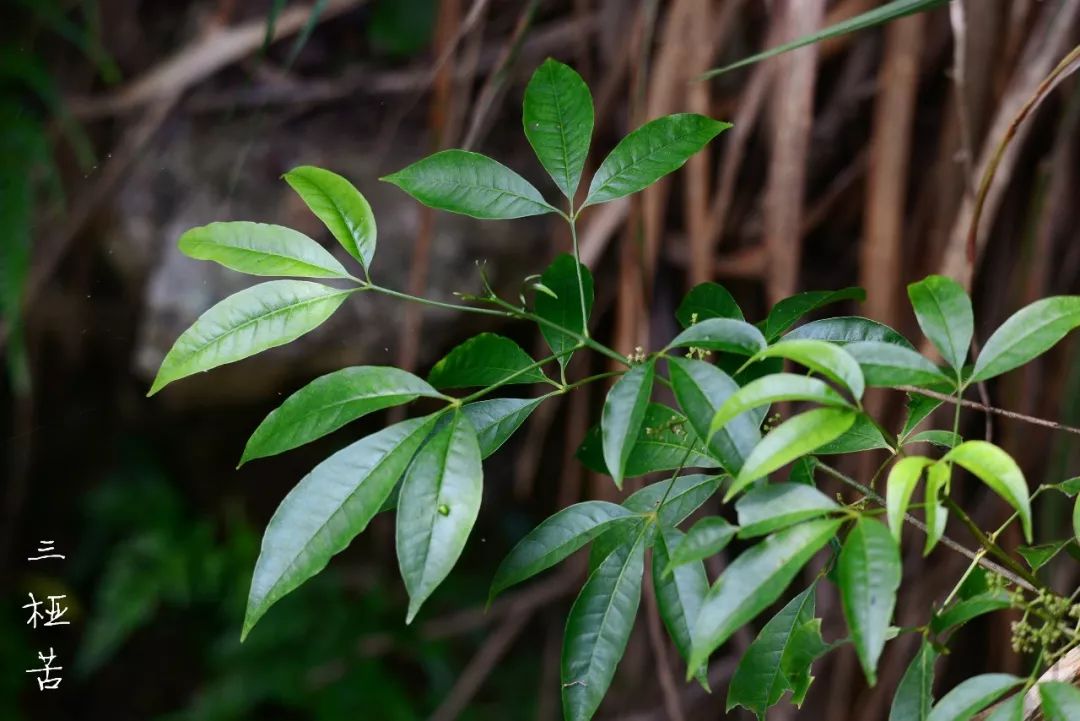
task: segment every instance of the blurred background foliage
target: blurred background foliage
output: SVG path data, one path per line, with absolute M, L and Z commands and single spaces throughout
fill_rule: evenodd
M 137 0 L 18 0 L 8 4 L 0 36 L 0 345 L 6 360 L 0 420 L 0 719 L 558 719 L 558 642 L 581 565 L 547 577 L 483 611 L 486 589 L 499 558 L 536 521 L 576 499 L 618 497 L 574 459 L 578 444 L 598 417 L 598 398 L 582 394 L 544 406 L 516 438 L 486 464 L 486 497 L 476 535 L 458 568 L 412 627 L 403 626 L 404 596 L 393 555 L 392 528 L 383 517 L 324 573 L 280 603 L 241 646 L 240 619 L 262 527 L 283 495 L 320 457 L 386 422 L 373 418 L 272 462 L 232 470 L 248 433 L 279 400 L 322 371 L 345 364 L 392 363 L 421 371 L 476 328 L 475 321 L 359 297 L 341 319 L 298 345 L 183 383 L 148 402 L 143 396 L 153 369 L 182 327 L 234 287 L 228 275 L 179 257 L 174 240 L 185 228 L 227 218 L 279 222 L 327 240 L 278 177 L 295 164 L 321 164 L 349 176 L 371 200 L 381 227 L 377 277 L 386 285 L 438 297 L 476 289 L 479 260 L 505 296 L 570 242 L 564 231 L 540 222 L 485 224 L 433 215 L 375 181 L 438 147 L 467 147 L 494 153 L 531 179 L 545 182 L 520 136 L 520 95 L 530 72 L 548 54 L 576 66 L 594 90 L 598 120 L 590 166 L 626 131 L 664 112 L 697 111 L 737 123 L 715 146 L 636 201 L 609 204 L 583 218 L 582 252 L 598 279 L 598 333 L 623 352 L 673 334 L 676 301 L 692 284 L 715 279 L 731 289 L 753 321 L 776 299 L 800 290 L 864 285 L 868 302 L 848 307 L 916 337 L 902 288 L 930 271 L 970 281 L 982 332 L 1036 296 L 1079 291 L 1080 84 L 1068 77 L 1019 129 L 990 195 L 973 257 L 965 245 L 973 188 L 1013 117 L 1058 60 L 1080 39 L 1080 0 L 965 0 L 699 82 L 700 73 L 878 7 L 876 0 L 314 0 L 148 2 Z M 865 689 L 852 654 L 841 650 L 818 665 L 806 709 L 807 718 L 878 719 L 913 649 L 899 642 L 887 649 L 878 689 Z M 1080 362 L 1075 338 L 1027 370 L 992 385 L 994 405 L 1080 425 Z M 651 636 L 647 605 L 601 718 L 669 719 L 656 669 L 673 655 Z M 994 421 L 993 436 L 1022 462 L 1034 483 L 1077 475 L 1080 451 L 1061 434 Z M 1004 615 L 971 626 L 939 676 L 1019 670 Z M 963 570 L 956 557 L 906 558 L 906 571 L 926 580 L 898 614 L 908 624 Z M 685 719 L 718 718 L 726 679 L 751 637 L 741 633 L 709 669 L 716 696 L 679 686 Z M 21 607 L 32 594 L 67 594 L 71 626 L 31 630 Z M 52 645 L 65 669 L 62 692 L 39 694 L 25 672 Z M 41 566 L 25 561 L 42 538 L 56 538 L 65 561 Z M 1037 510 L 1050 538 L 1067 529 L 1067 510 L 1045 503 Z M 837 600 L 825 592 L 819 602 L 827 639 L 841 630 Z M 1001 519 L 974 487 L 961 490 L 985 526 Z M 1061 589 L 1078 584 L 1074 562 L 1042 570 Z M 885 418 L 899 418 L 904 400 L 882 395 L 868 401 Z M 530 329 L 499 328 L 530 348 L 541 342 Z M 579 358 L 571 373 L 599 372 L 601 361 Z

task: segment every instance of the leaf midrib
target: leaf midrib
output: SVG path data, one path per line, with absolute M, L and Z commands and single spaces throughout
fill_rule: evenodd
M 278 252 L 258 250 L 212 240 L 196 240 L 191 242 L 198 248 L 205 247 L 219 248 L 239 253 L 290 261 L 311 269 L 330 272 L 331 275 L 325 277 L 341 278 L 346 279 L 351 277 L 347 272 L 342 272 L 326 266 L 318 265 L 312 262 L 295 256 L 291 256 Z M 202 260 L 212 258 L 196 258 Z M 326 250 L 321 246 L 317 246 L 321 249 Z
M 592 198 L 608 188 L 612 183 L 633 168 L 651 158 L 656 154 L 683 140 L 693 132 L 689 131 L 684 134 L 673 138 L 657 147 L 651 149 L 644 155 L 635 159 L 629 164 L 615 172 L 593 191 L 590 192 L 583 206 L 588 205 Z
M 298 177 L 303 181 L 307 183 L 310 189 L 321 196 L 331 207 L 331 209 L 344 226 L 355 251 L 361 258 L 365 255 L 360 246 L 357 230 L 358 228 L 350 219 L 336 199 L 327 192 L 318 184 L 303 176 L 293 176 Z

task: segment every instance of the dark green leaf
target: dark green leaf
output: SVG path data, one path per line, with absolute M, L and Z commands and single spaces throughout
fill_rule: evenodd
M 651 484 L 634 493 L 624 501 L 623 506 L 636 513 L 645 514 L 659 510 L 657 522 L 662 527 L 676 526 L 687 518 L 718 490 L 722 480 L 722 476 L 712 476 L 700 474 L 692 474 L 678 477 L 673 482 L 669 480 Z M 660 503 L 666 493 L 667 497 L 660 509 Z M 674 484 L 669 493 L 668 486 Z
M 906 437 L 924 420 L 944 402 L 932 397 L 909 393 L 907 398 L 905 423 L 901 433 L 901 438 Z
M 177 340 L 164 359 L 148 395 L 153 395 L 166 385 L 178 379 L 246 358 L 273 347 L 286 344 L 317 327 L 335 311 L 353 291 L 333 288 L 313 282 L 292 280 L 276 280 L 259 284 L 228 297 L 205 312 Z
M 316 242 L 300 232 L 281 226 L 250 222 L 218 222 L 188 230 L 179 238 L 178 247 L 185 255 L 200 260 L 210 260 L 236 271 L 263 276 L 288 276 L 318 278 L 350 278 L 348 272 L 332 255 Z
M 441 397 L 440 393 L 418 377 L 397 368 L 377 366 L 361 366 L 342 369 L 320 377 L 291 395 L 262 421 L 247 442 L 240 465 L 252 459 L 270 456 L 298 447 L 328 434 L 350 422 L 374 411 L 407 403 L 420 396 Z
M 732 125 L 697 114 L 684 113 L 665 116 L 649 122 L 624 137 L 601 164 L 592 179 L 583 207 L 609 201 L 640 191 L 665 175 L 679 168 L 718 134 Z
M 642 428 L 632 448 L 624 470 L 624 477 L 635 477 L 658 471 L 668 471 L 680 468 L 716 468 L 720 465 L 706 453 L 704 445 L 689 426 L 686 418 L 672 409 L 660 404 L 650 403 L 647 408 Z M 595 425 L 590 429 L 577 452 L 577 457 L 587 468 L 601 474 L 610 475 L 603 458 L 600 425 Z
M 777 373 L 757 379 L 746 384 L 728 398 L 713 417 L 709 430 L 710 436 L 725 425 L 730 419 L 754 408 L 782 401 L 801 401 L 816 402 L 824 406 L 849 408 L 850 404 L 827 384 L 819 379 L 797 374 Z
M 1023 558 L 1033 572 L 1037 571 L 1055 557 L 1072 539 L 1063 539 L 1058 541 L 1032 546 L 1021 546 L 1017 548 L 1017 553 Z
M 650 361 L 632 368 L 617 381 L 607 395 L 602 414 L 601 426 L 604 459 L 616 487 L 621 489 L 626 465 L 634 444 L 642 429 L 654 379 L 654 363 Z
M 933 702 L 934 667 L 938 654 L 931 643 L 924 639 L 917 653 L 901 679 L 891 706 L 889 721 L 926 721 Z
M 843 454 L 874 450 L 891 448 L 890 444 L 882 434 L 881 430 L 875 425 L 870 417 L 864 413 L 858 413 L 854 422 L 849 429 L 835 440 L 822 446 L 815 452 L 819 455 L 828 455 Z
M 315 215 L 321 220 L 341 246 L 368 271 L 376 249 L 377 227 L 371 207 L 362 194 L 345 178 L 325 169 L 309 166 L 300 166 L 286 173 L 284 179 L 301 197 Z
M 778 338 L 802 317 L 824 306 L 845 300 L 865 301 L 866 294 L 863 288 L 851 287 L 838 291 L 810 291 L 801 293 L 782 300 L 775 304 L 762 324 L 764 334 L 770 343 Z
M 797 483 L 811 486 L 815 486 L 814 474 L 818 461 L 814 456 L 805 456 L 792 464 L 792 469 L 788 479 L 788 483 Z
M 423 603 L 449 573 L 459 558 L 478 514 L 481 501 L 483 477 L 480 454 L 476 433 L 467 417 L 459 411 L 452 415 L 449 422 L 439 429 L 418 453 L 405 474 L 399 495 L 396 531 L 396 544 L 399 566 L 410 599 L 405 623 L 411 623 Z
M 557 211 L 545 201 L 537 189 L 514 171 L 486 156 L 462 150 L 445 150 L 423 159 L 393 174 L 381 179 L 397 186 L 425 205 L 438 209 L 483 219 L 510 219 L 538 215 Z
M 900 541 L 905 516 L 912 495 L 925 467 L 934 462 L 930 459 L 918 456 L 910 456 L 897 461 L 891 469 L 887 479 L 886 494 L 886 503 L 888 523 L 895 540 Z
M 976 440 L 963 443 L 957 446 L 944 456 L 943 461 L 950 461 L 963 467 L 978 477 L 996 493 L 1009 503 L 1019 514 L 1027 543 L 1032 543 L 1032 525 L 1030 505 L 1027 483 L 1022 472 L 1014 460 L 1006 452 L 990 443 Z
M 840 509 L 839 505 L 814 487 L 796 483 L 778 483 L 763 485 L 750 491 L 738 500 L 735 506 L 737 514 L 740 538 L 748 538 L 768 534 L 806 520 L 822 516 Z
M 1080 477 L 1076 477 L 1054 485 L 1053 488 L 1070 497 L 1076 496 L 1080 491 Z
M 739 529 L 717 515 L 701 519 L 693 525 L 683 539 L 671 548 L 667 565 L 660 567 L 664 576 L 669 575 L 675 568 L 692 562 L 699 561 L 716 554 L 724 549 Z
M 870 686 L 875 685 L 877 663 L 883 649 L 895 606 L 897 590 L 901 580 L 901 562 L 899 548 L 886 526 L 875 519 L 862 517 L 850 531 L 838 558 L 837 575 L 844 614 L 861 664 Z
M 591 575 L 572 606 L 567 622 L 563 647 L 561 670 L 563 708 L 566 721 L 589 721 L 599 706 L 609 686 L 625 650 L 638 609 L 644 565 L 644 534 L 639 534 L 635 542 L 609 555 Z
M 854 357 L 861 367 L 867 385 L 873 387 L 889 387 L 901 385 L 907 385 L 936 387 L 942 384 L 949 384 L 953 382 L 928 360 L 917 352 L 896 344 L 876 341 L 864 341 L 851 343 L 845 346 L 845 350 Z
M 815 520 L 793 526 L 769 537 L 741 554 L 710 589 L 695 623 L 692 635 L 694 645 L 689 663 L 689 677 L 706 662 L 710 654 L 721 645 L 739 628 L 746 624 L 777 599 L 806 562 L 833 537 L 842 521 Z
M 477 433 L 482 459 L 491 456 L 515 432 L 542 401 L 540 398 L 529 399 L 497 398 L 477 401 L 462 406 L 462 411 L 469 419 Z
M 680 655 L 684 660 L 688 659 L 692 646 L 691 633 L 692 627 L 708 589 L 708 582 L 704 567 L 700 560 L 682 563 L 672 568 L 671 550 L 680 548 L 686 543 L 683 534 L 675 528 L 661 528 L 654 547 L 652 574 L 659 614 Z M 708 691 L 707 674 L 703 668 L 696 677 L 700 684 Z
M 343 550 L 377 513 L 434 425 L 437 416 L 428 416 L 399 423 L 354 443 L 329 457 L 313 469 L 283 500 L 266 529 L 253 576 L 242 633 L 244 638 L 271 605 L 323 569 L 333 555 Z
M 1077 721 L 1080 717 L 1080 691 L 1076 687 L 1069 683 L 1058 681 L 1046 681 L 1038 684 L 1039 692 L 1042 703 L 1041 708 L 1046 721 Z
M 962 682 L 943 697 L 933 708 L 928 717 L 928 721 L 966 721 L 999 698 L 1011 689 L 1022 683 L 1023 679 L 1007 674 L 992 673 L 975 676 Z
M 533 74 L 526 88 L 523 105 L 523 123 L 524 131 L 537 157 L 565 196 L 572 200 L 578 185 L 587 156 L 594 123 L 594 112 L 592 99 L 589 89 L 578 73 L 565 64 L 548 58 Z
M 877 342 L 890 344 L 914 350 L 910 342 L 896 331 L 881 323 L 860 316 L 846 316 L 821 319 L 796 328 L 784 336 L 784 340 L 794 340 L 803 339 L 827 341 L 841 345 L 860 342 Z
M 938 430 L 928 430 L 916 434 L 912 436 L 905 441 L 905 445 L 912 443 L 929 443 L 936 446 L 947 449 L 951 449 L 963 441 L 961 436 L 950 431 Z
M 740 355 L 751 356 L 766 347 L 765 338 L 757 328 L 745 321 L 727 318 L 712 318 L 705 320 L 700 320 L 677 335 L 669 344 L 668 348 L 685 347 L 692 347 L 723 351 Z
M 701 361 L 672 357 L 669 361 L 669 372 L 676 398 L 698 436 L 706 438 L 709 451 L 729 473 L 737 473 L 761 437 L 755 417 L 748 412 L 733 419 L 714 434 L 709 435 L 710 425 L 717 411 L 739 387 L 727 374 L 717 368 Z
M 572 331 L 579 335 L 585 335 L 588 318 L 594 301 L 594 288 L 592 275 L 586 266 L 577 263 L 571 255 L 563 253 L 557 257 L 541 277 L 542 285 L 554 294 L 540 293 L 535 297 L 535 312 L 541 317 L 561 327 Z M 578 338 L 540 323 L 540 332 L 564 369 L 571 357 L 571 351 L 579 345 Z M 584 317 L 582 311 L 582 299 L 578 284 L 578 270 L 580 270 L 582 286 L 584 290 Z
M 1024 709 L 1025 693 L 1019 693 L 998 704 L 992 713 L 986 717 L 986 721 L 1024 721 Z
M 502 562 L 496 572 L 489 595 L 489 600 L 507 588 L 529 578 L 561 561 L 610 528 L 613 521 L 634 516 L 631 512 L 622 506 L 602 501 L 587 501 L 564 508 L 546 519 L 519 541 Z
M 963 287 L 950 278 L 933 274 L 922 281 L 908 285 L 908 294 L 918 322 L 924 334 L 934 345 L 948 364 L 958 372 L 963 368 L 973 335 L 974 322 L 971 301 Z
M 456 388 L 505 384 L 528 384 L 547 381 L 546 377 L 524 350 L 511 339 L 492 333 L 482 333 L 467 340 L 453 349 L 431 369 L 427 381 L 437 388 Z
M 785 339 L 756 354 L 752 360 L 774 357 L 786 358 L 806 367 L 845 387 L 857 399 L 861 398 L 865 385 L 862 372 L 856 360 L 841 347 L 832 343 L 822 340 L 802 339 L 790 340 Z
M 988 339 L 979 353 L 970 382 L 983 381 L 1006 372 L 1026 363 L 1050 349 L 1070 331 L 1080 326 L 1080 296 L 1057 296 L 1039 300 L 1025 307 L 1006 320 Z
M 1010 595 L 1007 591 L 1000 589 L 987 591 L 958 601 L 945 611 L 935 614 L 931 622 L 931 629 L 936 633 L 961 625 L 972 619 L 990 612 L 1011 608 L 1011 600 Z
M 712 282 L 704 282 L 691 289 L 681 302 L 676 312 L 676 317 L 683 328 L 687 328 L 698 322 L 715 318 L 728 318 L 738 320 L 744 320 L 743 313 L 733 297 L 722 285 Z

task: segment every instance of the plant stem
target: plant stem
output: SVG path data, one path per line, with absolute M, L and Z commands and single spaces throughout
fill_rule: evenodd
M 1029 423 L 1035 425 L 1080 435 L 1080 428 L 1074 427 L 1048 420 L 990 406 L 974 401 L 959 399 L 955 396 L 913 386 L 903 385 L 894 387 L 897 390 L 917 394 L 954 404 L 958 404 L 971 409 Z
M 627 357 L 590 338 L 528 311 L 517 307 L 495 296 L 490 296 L 488 301 L 505 310 L 505 315 L 531 321 L 562 332 L 579 342 L 579 347 L 588 347 L 611 359 L 628 366 L 632 365 Z
M 585 338 L 589 338 L 588 323 L 588 317 L 586 306 L 584 286 L 582 273 L 578 239 L 576 229 L 576 217 L 573 210 L 573 202 L 571 198 L 570 205 L 570 212 L 567 218 L 571 233 L 573 254 L 574 258 L 582 321 L 582 333 Z
M 513 317 L 508 312 L 492 309 L 445 302 L 425 298 L 394 290 L 368 282 L 362 284 L 359 290 L 364 291 L 368 290 L 384 294 L 388 296 L 411 301 L 434 307 L 456 310 L 501 317 Z

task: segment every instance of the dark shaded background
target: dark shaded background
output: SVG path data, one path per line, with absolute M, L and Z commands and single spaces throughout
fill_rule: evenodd
M 703 82 L 690 81 L 700 72 L 871 8 L 873 0 L 572 0 L 340 0 L 309 5 L 260 1 L 19 0 L 5 9 L 0 58 L 0 343 L 9 361 L 0 389 L 0 504 L 0 717 L 15 719 L 559 719 L 558 659 L 563 624 L 581 567 L 549 574 L 481 613 L 492 570 L 515 540 L 553 510 L 583 497 L 617 498 L 609 481 L 584 472 L 572 453 L 599 413 L 600 389 L 548 404 L 487 464 L 484 509 L 461 563 L 410 628 L 403 624 L 405 597 L 393 553 L 392 518 L 380 517 L 328 570 L 276 605 L 242 647 L 238 630 L 261 530 L 285 492 L 327 453 L 386 424 L 387 417 L 365 419 L 309 447 L 233 470 L 248 433 L 281 399 L 317 375 L 343 365 L 393 363 L 422 372 L 458 341 L 482 328 L 506 333 L 529 349 L 541 347 L 535 329 L 515 324 L 496 327 L 362 295 L 304 340 L 144 397 L 154 370 L 173 340 L 200 312 L 249 280 L 179 256 L 174 243 L 183 229 L 216 220 L 243 219 L 288 224 L 326 242 L 329 236 L 278 177 L 296 164 L 322 165 L 348 176 L 372 202 L 381 231 L 373 272 L 381 284 L 441 298 L 478 288 L 478 260 L 507 297 L 570 243 L 563 226 L 548 219 L 482 223 L 426 211 L 377 178 L 441 147 L 470 147 L 495 156 L 549 192 L 553 190 L 520 131 L 520 101 L 527 76 L 548 54 L 576 66 L 594 90 L 598 124 L 589 169 L 631 128 L 664 113 L 696 110 L 737 123 L 684 169 L 633 202 L 609 203 L 583 216 L 583 252 L 597 277 L 596 333 L 623 352 L 671 337 L 677 300 L 694 283 L 712 279 L 726 284 L 756 321 L 771 301 L 800 290 L 864 285 L 870 298 L 857 311 L 918 337 L 903 285 L 932 271 L 972 280 L 979 338 L 1015 309 L 1039 296 L 1080 291 L 1077 189 L 1080 85 L 1067 79 L 1021 128 L 992 189 L 974 264 L 964 252 L 972 186 L 1020 105 L 1080 36 L 1080 0 L 969 0 L 952 19 L 943 8 Z M 906 637 L 887 649 L 877 689 L 867 690 L 849 648 L 818 662 L 805 718 L 880 719 L 914 647 Z M 1080 363 L 1076 339 L 990 387 L 994 405 L 1077 425 L 1080 420 Z M 600 719 L 669 719 L 658 679 L 675 652 L 650 640 L 648 598 Z M 1033 485 L 1078 475 L 1080 456 L 1074 438 L 995 420 L 993 437 L 1019 459 Z M 965 630 L 938 673 L 943 687 L 983 670 L 1020 672 L 1025 662 L 1010 649 L 1007 613 Z M 907 560 L 899 623 L 921 623 L 966 566 L 945 549 Z M 753 634 L 745 630 L 713 658 L 714 696 L 677 684 L 686 719 L 722 718 L 725 682 Z M 67 594 L 71 626 L 33 630 L 25 625 L 27 595 Z M 42 695 L 24 670 L 50 645 L 64 667 L 62 690 Z M 986 526 L 1001 521 L 1007 510 L 963 484 L 954 492 Z M 1050 502 L 1036 509 L 1047 538 L 1067 534 L 1068 510 Z M 836 599 L 825 591 L 819 604 L 827 639 L 844 634 Z M 1076 587 L 1076 563 L 1067 557 L 1046 572 L 1059 590 Z M 40 539 L 56 539 L 64 561 L 27 563 Z M 896 422 L 904 399 L 897 394 L 871 399 L 877 413 Z M 601 359 L 577 358 L 572 375 L 604 371 Z M 845 470 L 863 475 L 881 459 L 848 459 Z M 268 21 L 275 13 L 280 40 L 264 45 Z M 969 413 L 970 434 L 983 433 L 983 417 Z

